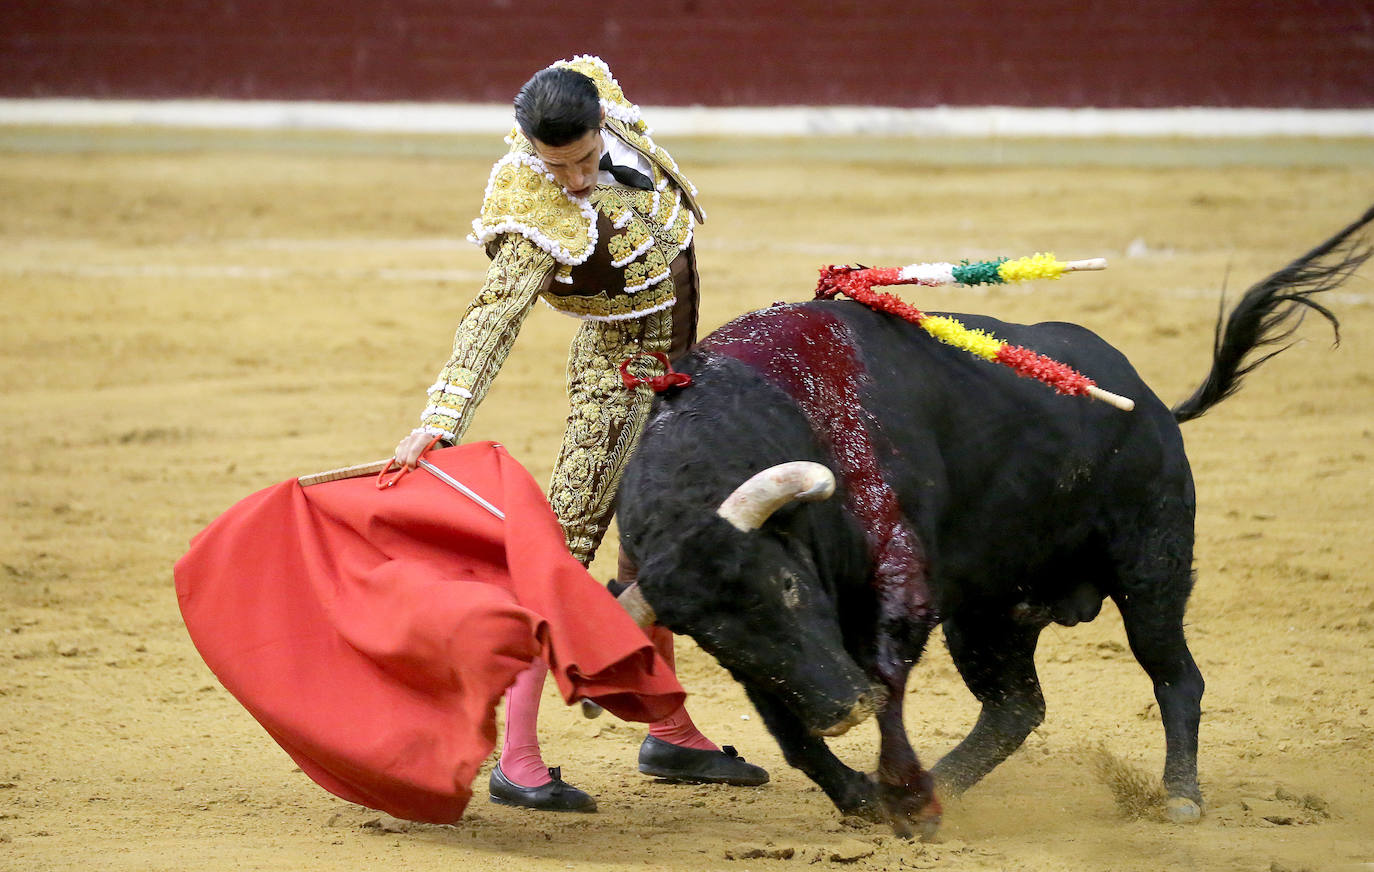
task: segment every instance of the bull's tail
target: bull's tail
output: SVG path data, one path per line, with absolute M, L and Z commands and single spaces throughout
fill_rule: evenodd
M 1374 206 L 1357 220 L 1311 251 L 1251 287 L 1226 317 L 1224 310 L 1224 300 L 1215 330 L 1212 368 L 1206 378 L 1191 396 L 1172 409 L 1173 417 L 1180 423 L 1199 417 L 1238 390 L 1244 376 L 1289 346 L 1282 346 L 1247 362 L 1247 357 L 1257 349 L 1282 344 L 1293 335 L 1308 310 L 1314 310 L 1330 322 L 1339 343 L 1339 321 L 1331 311 L 1312 297 L 1338 287 L 1374 253 L 1360 239 L 1358 232 L 1374 220 Z

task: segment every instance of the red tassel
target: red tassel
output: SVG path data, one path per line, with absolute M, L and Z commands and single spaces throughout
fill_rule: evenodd
M 620 366 L 623 385 L 629 391 L 642 384 L 647 385 L 656 393 L 661 393 L 673 387 L 684 387 L 693 383 L 690 375 L 674 371 L 666 354 L 661 352 L 640 352 L 624 360 Z M 665 374 L 642 379 L 629 372 L 628 367 L 633 360 L 643 356 L 652 357 L 660 362 L 665 369 Z

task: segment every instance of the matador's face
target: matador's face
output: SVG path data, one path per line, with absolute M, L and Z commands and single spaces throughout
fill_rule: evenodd
M 580 138 L 563 145 L 555 146 L 544 143 L 537 139 L 531 139 L 531 145 L 548 170 L 569 195 L 578 198 L 584 198 L 591 194 L 597 182 L 598 168 L 603 146 L 600 128 L 587 130 Z
M 530 141 L 530 145 L 548 170 L 570 195 L 580 198 L 589 195 L 596 186 L 596 174 L 602 148 L 600 137 L 600 128 L 585 131 L 585 133 L 564 146 L 551 146 L 536 139 Z

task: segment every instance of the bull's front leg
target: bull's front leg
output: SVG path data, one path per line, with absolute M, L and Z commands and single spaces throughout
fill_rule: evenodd
M 848 767 L 834 755 L 822 738 L 812 735 L 801 722 L 785 705 L 770 694 L 745 685 L 746 693 L 780 747 L 788 764 L 802 771 L 824 791 L 840 812 L 865 817 L 876 822 L 883 819 L 874 783 L 867 776 Z
M 878 716 L 880 747 L 878 770 L 878 796 L 894 832 L 907 839 L 918 833 L 924 839 L 933 836 L 941 819 L 941 806 L 935 795 L 933 778 L 921 765 L 905 731 L 903 710 L 907 678 L 922 652 L 937 619 L 929 589 L 926 562 L 921 544 L 907 524 L 896 525 L 882 548 L 874 573 L 874 583 L 878 596 L 874 669 L 887 691 L 887 701 Z
M 929 631 L 928 625 L 917 629 L 922 644 L 912 646 L 896 639 L 890 629 L 880 629 L 879 674 L 888 691 L 887 701 L 879 713 L 880 749 L 877 778 L 878 797 L 888 821 L 897 835 L 908 839 L 918 834 L 923 840 L 932 837 L 939 826 L 942 810 L 935 793 L 933 777 L 921 765 L 906 732 L 904 722 L 904 701 L 906 681 Z M 905 627 L 900 632 L 909 636 L 911 628 Z

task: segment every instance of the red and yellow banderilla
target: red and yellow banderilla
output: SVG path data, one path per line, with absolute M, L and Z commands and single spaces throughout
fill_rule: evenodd
M 1088 396 L 1129 412 L 1135 403 L 1130 399 L 1099 388 L 1094 381 L 1073 368 L 1030 349 L 1007 343 L 985 331 L 968 328 L 954 318 L 927 314 L 890 293 L 872 290 L 876 286 L 911 284 L 927 286 L 998 284 L 1035 279 L 1056 279 L 1068 272 L 1106 269 L 1106 262 L 1103 258 L 1064 262 L 1056 260 L 1052 254 L 1038 254 L 1017 259 L 955 264 L 945 263 L 920 263 L 898 268 L 830 266 L 821 269 L 815 297 L 825 300 L 842 294 L 873 309 L 894 314 L 918 325 L 937 340 L 1007 367 L 1025 377 L 1035 378 L 1063 394 Z

